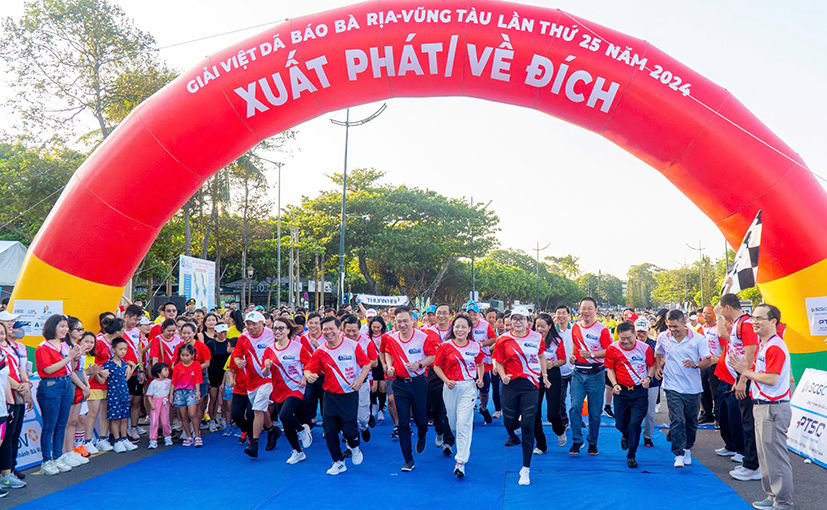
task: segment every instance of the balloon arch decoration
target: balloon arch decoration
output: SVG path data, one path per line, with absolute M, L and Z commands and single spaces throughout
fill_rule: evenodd
M 661 172 L 715 222 L 732 246 L 737 247 L 758 210 L 764 210 L 759 286 L 766 299 L 783 309 L 796 374 L 808 366 L 826 366 L 824 339 L 810 335 L 804 298 L 821 296 L 827 286 L 827 224 L 812 219 L 827 218 L 827 196 L 799 156 L 728 92 L 650 44 L 559 10 L 493 1 L 380 1 L 369 2 L 285 21 L 209 57 L 137 107 L 74 174 L 30 248 L 12 299 L 62 301 L 64 312 L 80 317 L 86 324 L 95 324 L 99 311 L 115 308 L 124 288 L 164 224 L 209 177 L 262 140 L 328 112 L 395 97 L 467 96 L 535 109 L 601 135 Z M 157 183 L 156 193 L 136 193 L 135 184 Z M 39 340 L 26 337 L 29 346 Z

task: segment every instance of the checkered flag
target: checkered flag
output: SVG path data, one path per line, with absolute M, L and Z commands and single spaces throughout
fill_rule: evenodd
M 747 232 L 739 248 L 732 265 L 729 269 L 724 279 L 722 287 L 721 295 L 729 293 L 735 293 L 755 286 L 757 275 L 759 255 L 759 250 L 762 230 L 761 215 L 760 209 L 756 217 Z

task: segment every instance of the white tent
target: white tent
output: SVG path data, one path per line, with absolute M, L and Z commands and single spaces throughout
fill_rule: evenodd
M 0 241 L 0 286 L 8 286 L 12 287 L 15 285 L 28 249 L 18 241 Z

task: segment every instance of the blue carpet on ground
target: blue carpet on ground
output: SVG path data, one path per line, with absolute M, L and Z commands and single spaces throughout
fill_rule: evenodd
M 611 510 L 646 507 L 674 501 L 684 508 L 711 508 L 708 502 L 715 502 L 715 507 L 733 510 L 752 508 L 698 461 L 683 469 L 672 468 L 673 459 L 663 433 L 655 433 L 655 448 L 640 448 L 637 457 L 640 467 L 634 470 L 627 468 L 618 430 L 603 426 L 600 430 L 598 456 L 568 455 L 568 448 L 559 448 L 549 426 L 544 427 L 551 445 L 548 454 L 533 457 L 530 487 L 517 485 L 521 463 L 520 446 L 504 448 L 505 433 L 500 420 L 484 426 L 478 413 L 466 478 L 459 479 L 452 475 L 454 460 L 435 447 L 433 430 L 429 430 L 427 450 L 421 455 L 414 454 L 417 467 L 410 473 L 399 472 L 403 462 L 397 440 L 390 440 L 391 421 L 379 422 L 369 443 L 363 444 L 364 462 L 356 467 L 348 460 L 348 471 L 335 477 L 325 475 L 331 461 L 319 428 L 314 429 L 314 442 L 307 452 L 308 460 L 292 466 L 284 464 L 291 451 L 284 437 L 273 452 L 262 451 L 255 461 L 244 455 L 237 438 L 211 434 L 204 439 L 205 447 L 197 449 L 178 446 L 20 506 L 20 510 L 49 508 L 78 509 L 117 507 L 135 499 L 129 488 L 144 487 L 152 493 L 157 508 L 278 509 L 296 505 L 300 500 L 315 510 L 364 509 L 372 494 L 412 509 L 435 508 L 462 503 L 463 508 L 500 508 L 510 510 L 529 510 L 544 503 L 563 505 L 566 509 Z

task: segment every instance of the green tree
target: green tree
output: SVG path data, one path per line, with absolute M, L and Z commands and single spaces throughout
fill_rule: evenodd
M 652 294 L 657 285 L 655 275 L 663 270 L 654 264 L 644 263 L 635 266 L 631 266 L 627 274 L 628 279 L 627 284 L 627 300 L 634 308 L 644 308 L 654 306 L 655 303 Z
M 602 305 L 618 306 L 626 303 L 622 294 L 622 283 L 616 276 L 609 274 L 602 274 L 596 275 L 592 273 L 586 273 L 577 278 L 576 283 L 585 295 L 593 297 Z
M 545 260 L 549 262 L 550 270 L 555 273 L 560 274 L 570 279 L 576 279 L 581 273 L 578 263 L 579 258 L 569 254 L 563 257 L 549 256 L 545 257 Z
M 143 69 L 155 56 L 152 50 L 155 41 L 152 36 L 138 29 L 119 6 L 107 0 L 34 0 L 25 4 L 23 16 L 16 21 L 9 17 L 3 20 L 0 44 L 0 57 L 5 61 L 7 69 L 16 76 L 9 86 L 17 93 L 8 104 L 21 115 L 25 126 L 44 130 L 59 129 L 70 129 L 74 120 L 83 114 L 90 114 L 99 127 L 102 137 L 106 138 L 111 131 L 106 112 L 120 101 L 118 79 L 131 70 Z

